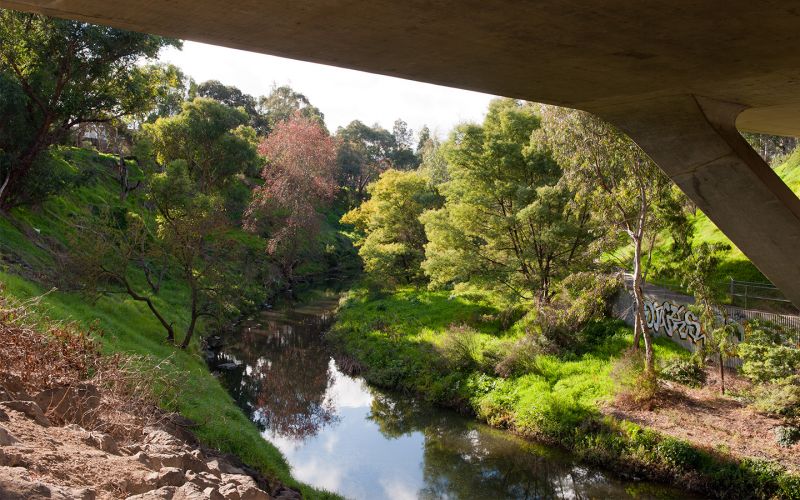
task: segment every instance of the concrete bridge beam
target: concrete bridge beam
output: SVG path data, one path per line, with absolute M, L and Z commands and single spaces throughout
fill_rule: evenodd
M 800 200 L 750 146 L 736 129 L 736 118 L 744 110 L 743 106 L 691 95 L 682 95 L 644 100 L 593 111 L 615 124 L 631 136 L 696 204 L 795 305 L 800 304 Z

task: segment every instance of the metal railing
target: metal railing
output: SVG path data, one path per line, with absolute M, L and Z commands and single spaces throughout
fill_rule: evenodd
M 746 309 L 758 304 L 759 301 L 776 302 L 786 307 L 791 307 L 791 303 L 776 286 L 770 283 L 761 283 L 735 280 L 731 278 L 729 284 L 729 295 L 731 299 L 731 304 L 737 305 L 737 302 L 741 302 L 741 306 Z

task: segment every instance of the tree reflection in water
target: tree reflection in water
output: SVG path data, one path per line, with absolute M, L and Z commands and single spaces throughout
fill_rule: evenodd
M 373 390 L 373 400 L 369 419 L 376 423 L 385 436 L 395 438 L 414 432 L 421 432 L 424 436 L 423 485 L 417 493 L 417 497 L 427 499 L 456 498 L 524 498 L 595 498 L 608 496 L 608 479 L 604 474 L 577 466 L 567 455 L 556 450 L 525 441 L 509 434 L 445 412 L 437 411 L 412 399 L 389 396 Z
M 244 326 L 233 348 L 243 365 L 237 369 L 227 371 L 224 375 L 226 384 L 239 404 L 261 428 L 283 436 L 299 440 L 315 435 L 321 428 L 337 419 L 334 403 L 325 398 L 326 390 L 332 382 L 332 374 L 328 366 L 329 357 L 320 341 L 320 333 L 332 322 L 329 314 L 309 314 L 285 312 L 265 312 L 259 317 L 260 322 Z

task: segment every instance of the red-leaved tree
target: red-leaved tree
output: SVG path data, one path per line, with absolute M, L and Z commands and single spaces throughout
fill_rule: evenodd
M 267 251 L 279 267 L 285 279 L 291 283 L 302 253 L 309 248 L 318 234 L 321 216 L 320 211 L 332 201 L 338 188 L 336 181 L 336 161 L 337 147 L 336 140 L 330 136 L 318 122 L 296 113 L 290 120 L 279 123 L 273 131 L 260 143 L 259 152 L 268 160 L 262 171 L 263 185 L 255 189 L 253 199 L 247 213 L 246 227 L 251 230 L 267 232 L 268 238 Z

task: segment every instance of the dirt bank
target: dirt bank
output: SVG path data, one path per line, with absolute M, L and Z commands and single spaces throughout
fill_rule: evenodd
M 218 500 L 297 499 L 300 494 L 244 465 L 234 456 L 221 454 L 200 445 L 191 432 L 192 423 L 178 415 L 164 412 L 155 404 L 158 387 L 177 383 L 191 391 L 191 381 L 161 380 L 154 370 L 146 371 L 144 360 L 122 356 L 102 356 L 91 335 L 74 325 L 32 318 L 28 307 L 5 303 L 0 295 L 0 499 L 211 499 Z

